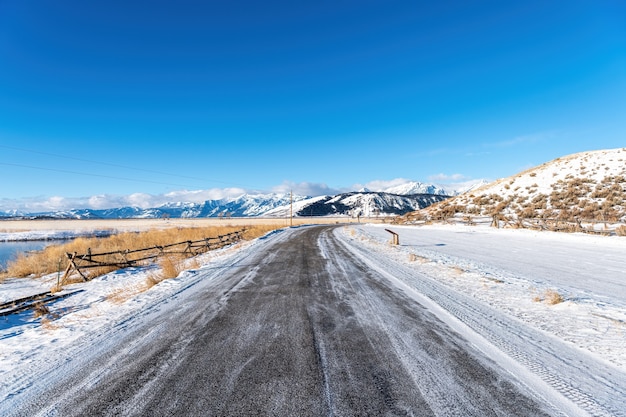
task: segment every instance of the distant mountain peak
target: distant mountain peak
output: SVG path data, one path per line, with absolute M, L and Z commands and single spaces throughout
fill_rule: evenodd
M 451 195 L 450 192 L 442 188 L 432 184 L 428 184 L 416 181 L 409 181 L 409 182 L 384 189 L 383 191 L 387 193 L 401 195 L 423 194 L 444 195 Z

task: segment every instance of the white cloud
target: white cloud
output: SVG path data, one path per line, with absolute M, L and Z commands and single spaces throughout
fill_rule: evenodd
M 181 190 L 173 191 L 163 195 L 163 198 L 167 200 L 167 202 L 174 202 L 181 201 L 198 203 L 210 200 L 219 200 L 229 198 L 235 198 L 252 191 L 241 188 L 212 188 L 214 189 L 202 190 Z
M 124 198 L 125 206 L 130 206 L 144 208 L 154 207 L 155 203 L 160 199 L 159 196 L 154 196 L 149 194 L 143 193 L 134 193 Z
M 6 210 L 17 209 L 32 212 L 54 210 L 65 210 L 75 204 L 85 204 L 84 199 L 72 198 L 66 198 L 59 196 L 53 196 L 49 197 L 34 197 L 17 200 L 8 200 L 2 204 L 5 206 L 1 208 Z
M 357 184 L 353 185 L 352 190 L 358 190 L 364 188 L 366 188 L 372 191 L 382 191 L 389 188 L 399 186 L 410 182 L 412 181 L 407 179 L 401 178 L 397 178 L 390 180 L 376 180 L 370 181 L 363 185 L 361 184 Z
M 440 173 L 438 174 L 431 175 L 427 178 L 429 182 L 449 192 L 455 192 L 464 191 L 471 188 L 475 185 L 491 181 L 487 179 L 473 179 L 464 175 L 459 173 L 451 174 Z
M 88 202 L 91 207 L 98 209 L 102 208 L 106 208 L 109 202 L 106 195 L 95 195 L 90 197 L 89 196 Z
M 311 197 L 325 195 L 333 195 L 338 193 L 341 191 L 329 188 L 327 184 L 321 183 L 316 183 L 304 182 L 296 183 L 288 181 L 284 181 L 283 183 L 272 188 L 271 191 L 275 193 L 288 193 L 292 190 L 294 194 L 300 195 L 311 196 Z
M 432 182 L 446 183 L 451 182 L 457 182 L 465 180 L 469 179 L 468 178 L 462 174 L 452 174 L 450 175 L 442 173 L 432 175 L 428 177 L 428 180 Z
M 99 194 L 87 197 L 67 198 L 59 196 L 45 197 L 31 197 L 19 199 L 0 199 L 0 210 L 5 211 L 17 210 L 28 213 L 32 213 L 76 209 L 104 209 L 129 206 L 144 208 L 158 207 L 164 204 L 182 202 L 200 203 L 209 200 L 233 199 L 246 194 L 259 194 L 259 191 L 233 187 L 231 188 L 217 188 L 202 190 L 177 190 L 162 194 L 135 193 L 128 195 Z M 287 193 L 291 190 L 298 195 L 316 196 L 320 195 L 335 194 L 340 191 L 330 189 L 326 184 L 305 182 L 295 183 L 287 181 L 271 189 L 272 192 L 281 193 Z

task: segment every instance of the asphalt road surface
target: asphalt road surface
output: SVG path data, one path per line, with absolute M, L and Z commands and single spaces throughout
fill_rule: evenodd
M 362 416 L 371 415 L 464 416 L 541 416 L 558 414 L 552 406 L 479 351 L 394 284 L 353 257 L 333 235 L 332 226 L 296 228 L 269 239 L 244 262 L 227 269 L 210 283 L 175 299 L 149 323 L 129 325 L 121 346 L 110 347 L 72 369 L 61 381 L 14 410 L 16 415 L 96 416 L 101 415 L 174 416 L 234 416 L 257 415 L 288 416 Z

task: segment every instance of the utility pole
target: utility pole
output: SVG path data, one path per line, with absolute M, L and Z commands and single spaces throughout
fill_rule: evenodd
M 294 191 L 290 190 L 290 226 L 293 226 L 293 192 Z

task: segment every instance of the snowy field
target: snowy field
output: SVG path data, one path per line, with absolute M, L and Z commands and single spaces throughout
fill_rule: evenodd
M 447 314 L 456 315 L 457 329 L 471 338 L 474 333 L 485 338 L 495 352 L 515 357 L 516 365 L 533 369 L 530 380 L 538 375 L 546 381 L 541 369 L 560 366 L 558 360 L 576 364 L 566 377 L 576 380 L 576 367 L 587 369 L 590 374 L 581 376 L 580 389 L 564 383 L 561 391 L 570 390 L 593 410 L 595 397 L 615 409 L 622 409 L 625 397 L 605 398 L 608 392 L 623 392 L 626 381 L 626 254 L 626 238 L 460 226 L 394 226 L 353 224 L 336 230 L 336 234 L 352 248 L 354 255 L 386 273 L 409 293 L 415 293 L 418 299 L 433 305 L 429 308 L 447 310 Z M 49 372 L 75 354 L 89 355 L 93 343 L 116 343 L 116 329 L 126 326 L 130 318 L 138 315 L 149 319 L 151 310 L 165 308 L 169 299 L 179 297 L 200 282 L 218 276 L 223 269 L 245 259 L 266 241 L 274 237 L 266 237 L 205 254 L 190 262 L 189 269 L 176 278 L 151 286 L 147 284 L 149 276 L 157 272 L 156 267 L 133 268 L 111 273 L 87 283 L 70 285 L 64 290 L 70 295 L 49 305 L 49 313 L 39 317 L 28 311 L 0 318 L 0 403 L 29 388 L 34 378 L 51 378 Z M 0 285 L 0 303 L 49 290 L 57 281 L 56 273 L 39 279 L 9 279 Z M 544 353 L 520 352 L 511 347 L 515 343 L 506 332 L 520 335 L 520 347 L 529 342 L 545 350 L 547 346 L 557 346 L 554 355 L 564 358 L 548 360 L 540 370 L 532 368 Z M 389 245 L 390 235 L 384 228 L 389 228 L 400 234 L 400 246 Z M 562 302 L 549 304 L 549 292 L 560 294 Z M 441 300 L 429 290 L 442 288 L 446 292 Z M 104 333 L 109 335 L 105 341 L 98 337 Z M 560 353 L 559 346 L 568 347 Z M 458 302 L 459 307 L 449 307 Z
M 259 224 L 273 224 L 282 223 L 286 226 L 290 224 L 290 219 L 277 217 L 256 217 L 234 218 L 223 219 L 215 218 L 180 218 L 158 219 L 149 218 L 143 219 L 86 219 L 82 220 L 72 219 L 37 220 L 0 220 L 0 241 L 59 239 L 96 233 L 106 233 L 131 232 L 178 227 L 241 226 Z M 315 219 L 315 223 L 326 223 L 330 224 L 349 221 L 346 217 L 324 217 Z M 310 224 L 312 219 L 304 217 L 293 217 L 293 225 Z
M 467 226 L 400 226 L 364 225 L 351 232 L 352 236 L 371 251 L 383 252 L 393 260 L 437 279 L 449 287 L 476 299 L 551 335 L 558 337 L 626 371 L 626 256 L 626 238 Z M 564 301 L 551 305 L 545 294 L 558 293 Z M 391 235 L 386 228 L 399 234 L 400 246 L 390 246 Z

